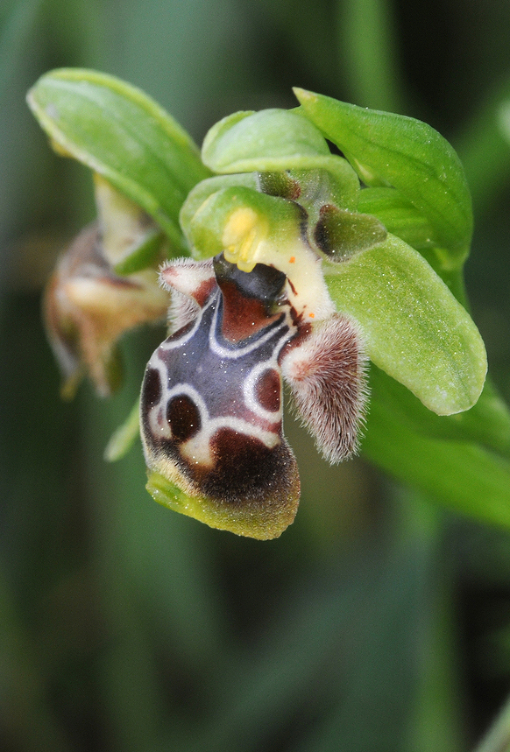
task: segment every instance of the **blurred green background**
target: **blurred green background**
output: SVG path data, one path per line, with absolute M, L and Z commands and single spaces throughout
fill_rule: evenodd
M 0 17 L 0 749 L 6 752 L 146 752 L 169 750 L 252 752 L 462 752 L 476 746 L 510 689 L 510 534 L 445 513 L 432 500 L 400 487 L 360 458 L 333 469 L 320 460 L 307 436 L 288 417 L 286 430 L 300 465 L 304 493 L 296 522 L 279 540 L 262 543 L 219 532 L 157 506 L 144 490 L 145 472 L 139 445 L 114 466 L 101 459 L 108 437 L 133 404 L 147 359 L 163 334 L 155 328 L 135 333 L 123 342 L 127 383 L 111 402 L 99 401 L 85 383 L 72 404 L 59 401 L 59 378 L 40 320 L 40 290 L 58 252 L 94 214 L 90 176 L 84 167 L 54 156 L 24 102 L 25 92 L 47 69 L 82 65 L 115 74 L 139 86 L 165 106 L 199 142 L 217 119 L 238 109 L 293 106 L 292 84 L 365 106 L 391 110 L 426 120 L 454 143 L 465 163 L 475 203 L 476 230 L 473 252 L 466 271 L 473 313 L 487 344 L 492 375 L 503 394 L 510 399 L 510 5 L 507 0 L 394 0 L 212 0 L 1 0 Z

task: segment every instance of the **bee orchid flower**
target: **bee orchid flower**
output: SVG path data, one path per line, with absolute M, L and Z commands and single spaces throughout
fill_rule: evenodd
M 364 372 L 366 359 L 356 323 L 335 312 L 325 288 L 313 311 L 309 294 L 302 302 L 293 282 L 273 265 L 257 263 L 250 272 L 242 271 L 221 253 L 211 261 L 197 262 L 185 259 L 165 265 L 160 273 L 164 284 L 173 294 L 172 334 L 156 349 L 148 364 L 142 388 L 140 423 L 146 461 L 150 470 L 184 493 L 193 515 L 214 526 L 261 538 L 276 537 L 294 520 L 301 492 L 296 460 L 283 435 L 282 375 L 293 396 L 295 411 L 315 437 L 319 449 L 330 462 L 339 462 L 356 451 L 359 426 L 363 419 L 366 391 Z M 153 474 L 152 488 L 158 484 Z
M 297 88 L 298 109 L 237 112 L 216 123 L 206 135 L 201 152 L 181 127 L 144 93 L 116 78 L 92 71 L 62 69 L 44 75 L 27 96 L 30 106 L 59 152 L 76 158 L 95 171 L 99 221 L 80 235 L 61 262 L 49 287 L 46 305 L 49 336 L 71 387 L 84 364 L 101 394 L 111 392 L 114 345 L 124 331 L 162 316 L 169 305 L 167 336 L 151 357 L 143 379 L 139 412 L 133 410 L 110 457 L 121 457 L 140 426 L 149 478 L 147 488 L 156 501 L 217 528 L 260 539 L 276 538 L 294 520 L 300 495 L 298 465 L 283 433 L 283 383 L 287 386 L 295 412 L 314 437 L 319 451 L 329 462 L 338 462 L 356 453 L 367 414 L 366 443 L 374 460 L 400 477 L 407 467 L 392 447 L 424 446 L 410 463 L 417 482 L 457 505 L 455 490 L 430 469 L 429 456 L 439 461 L 462 450 L 457 444 L 439 445 L 435 438 L 475 441 L 499 450 L 510 433 L 508 410 L 490 388 L 483 390 L 487 366 L 485 347 L 465 307 L 462 271 L 472 236 L 471 199 L 462 166 L 453 148 L 430 126 L 408 117 L 365 109 Z M 367 360 L 372 362 L 373 411 L 367 412 Z M 495 502 L 488 505 L 487 517 L 504 514 Z

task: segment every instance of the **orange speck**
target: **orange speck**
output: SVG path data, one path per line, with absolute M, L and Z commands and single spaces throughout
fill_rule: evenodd
M 291 256 L 289 260 L 289 263 L 295 263 L 295 256 Z
M 314 318 L 315 316 L 315 314 L 313 313 L 309 313 L 309 316 L 310 318 Z

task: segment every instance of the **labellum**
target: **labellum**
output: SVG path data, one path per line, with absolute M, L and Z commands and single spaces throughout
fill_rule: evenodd
M 161 271 L 162 284 L 172 292 L 172 332 L 153 354 L 147 366 L 141 395 L 141 431 L 147 465 L 156 477 L 161 476 L 187 498 L 190 504 L 168 504 L 213 526 L 256 538 L 276 538 L 295 519 L 301 488 L 296 460 L 283 435 L 282 376 L 289 385 L 296 411 L 315 438 L 320 451 L 331 463 L 340 461 L 356 451 L 358 429 L 363 416 L 365 397 L 364 374 L 365 359 L 355 323 L 336 312 L 317 322 L 300 309 L 294 286 L 282 271 L 258 262 L 250 272 L 242 271 L 221 254 L 211 260 L 200 262 L 182 259 L 168 263 Z

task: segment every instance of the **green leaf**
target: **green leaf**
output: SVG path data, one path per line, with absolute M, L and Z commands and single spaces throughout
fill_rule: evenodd
M 510 415 L 509 410 L 488 379 L 476 404 L 469 410 L 449 416 L 438 416 L 426 408 L 410 391 L 373 365 L 371 372 L 371 392 L 373 400 L 380 400 L 393 411 L 396 418 L 413 430 L 431 438 L 450 439 L 458 441 L 472 441 L 510 457 Z
M 461 266 L 469 251 L 473 225 L 471 199 L 463 168 L 457 154 L 447 141 L 429 125 L 409 117 L 371 110 L 340 102 L 331 98 L 296 88 L 295 93 L 306 114 L 325 136 L 340 148 L 368 186 L 390 186 L 399 190 L 406 199 L 428 219 L 440 244 L 448 252 L 444 259 L 445 268 L 455 268 Z
M 469 409 L 477 401 L 484 384 L 487 366 L 484 344 L 471 318 L 442 281 L 419 254 L 398 238 L 390 235 L 385 243 L 355 256 L 346 264 L 329 265 L 325 268 L 327 285 L 338 309 L 350 315 L 360 323 L 366 342 L 368 354 L 375 364 L 409 389 L 431 410 L 440 415 L 448 415 Z
M 332 191 L 338 206 L 349 209 L 356 208 L 359 185 L 358 178 L 346 160 L 330 153 L 327 143 L 319 131 L 306 117 L 295 111 L 273 109 L 258 112 L 237 113 L 221 121 L 211 128 L 205 138 L 202 150 L 202 157 L 205 164 L 217 173 L 270 172 L 279 172 L 287 170 L 326 170 L 332 181 Z
M 416 485 L 449 508 L 489 523 L 510 527 L 510 463 L 501 460 L 490 452 L 478 446 L 462 441 L 439 440 L 420 435 L 397 417 L 392 409 L 380 398 L 372 400 L 362 451 L 372 461 L 405 483 Z
M 187 248 L 178 223 L 179 211 L 188 193 L 195 184 L 210 174 L 200 161 L 198 149 L 188 135 L 159 105 L 138 89 L 114 77 L 88 70 L 76 69 L 61 69 L 43 75 L 28 94 L 28 103 L 42 127 L 48 134 L 59 153 L 76 158 L 108 180 L 112 185 L 152 216 L 165 232 L 180 253 Z

